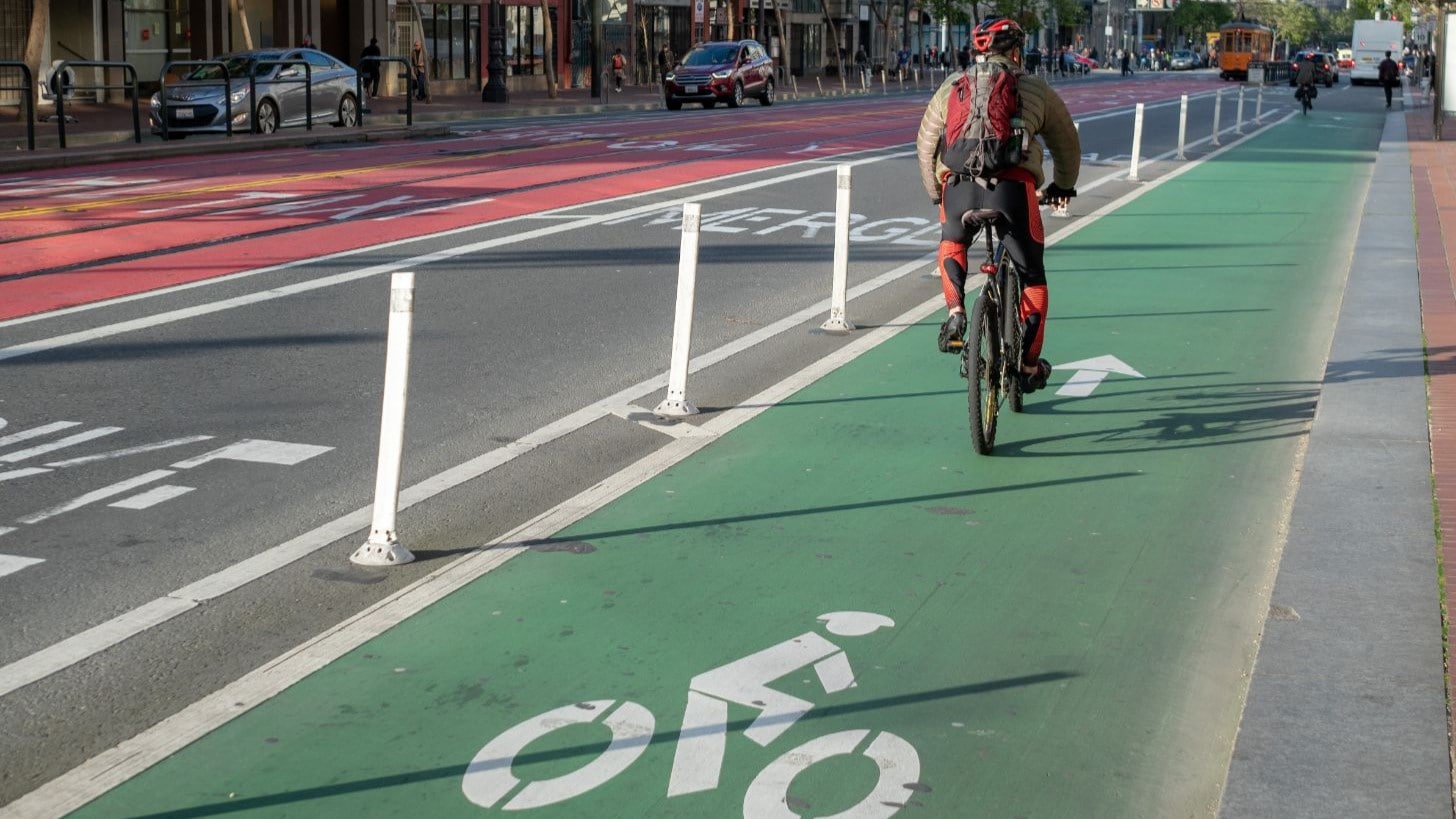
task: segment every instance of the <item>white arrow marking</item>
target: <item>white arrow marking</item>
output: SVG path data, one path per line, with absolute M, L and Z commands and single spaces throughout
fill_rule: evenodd
M 1091 394 L 1108 374 L 1115 373 L 1137 378 L 1145 378 L 1143 375 L 1114 356 L 1107 355 L 1061 365 L 1054 369 L 1074 369 L 1074 373 L 1062 387 L 1055 394 L 1073 397 L 1085 397 Z

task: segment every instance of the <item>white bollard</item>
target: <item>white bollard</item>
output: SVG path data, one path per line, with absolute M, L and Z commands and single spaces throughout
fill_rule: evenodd
M 818 92 L 820 96 L 824 96 L 824 91 L 822 81 L 820 77 L 816 76 L 815 78 L 818 88 Z
M 885 69 L 881 69 L 882 94 L 887 94 L 888 92 L 887 73 Z
M 377 566 L 400 565 L 414 561 L 414 555 L 397 540 L 396 525 L 409 369 L 414 290 L 414 273 L 405 272 L 392 274 L 381 431 L 371 531 L 367 541 L 349 557 L 356 564 Z
M 851 332 L 857 328 L 846 316 L 847 272 L 851 193 L 851 166 L 842 164 L 837 167 L 836 184 L 836 218 L 834 238 L 833 269 L 830 315 L 820 328 L 832 332 Z
M 1189 102 L 1188 96 L 1185 94 L 1181 96 L 1179 125 L 1178 146 L 1176 159 L 1181 161 L 1186 159 L 1185 152 L 1188 108 Z
M 1245 87 L 1241 85 L 1239 88 L 1239 93 L 1237 107 L 1235 135 L 1243 135 L 1242 127 L 1243 123 L 1244 97 Z
M 1263 85 L 1261 85 L 1257 90 L 1255 124 L 1262 124 Z
M 799 95 L 796 78 L 794 75 L 790 74 L 790 80 L 792 88 L 794 98 L 798 99 Z
M 1138 181 L 1138 169 L 1144 117 L 1144 103 L 1137 103 L 1135 110 L 1134 130 L 1131 157 L 1131 166 L 1129 180 Z
M 1213 122 L 1213 127 L 1211 144 L 1214 146 L 1220 146 L 1220 123 L 1222 99 L 1223 90 L 1219 90 L 1216 94 Z
M 666 397 L 654 410 L 655 415 L 667 417 L 678 417 L 697 414 L 699 410 L 686 399 L 686 381 L 689 362 L 696 274 L 701 218 L 701 204 L 686 202 L 683 206 L 682 234 L 673 339 L 667 393 Z

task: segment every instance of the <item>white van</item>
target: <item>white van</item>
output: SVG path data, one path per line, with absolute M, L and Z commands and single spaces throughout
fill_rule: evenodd
M 1385 57 L 1385 52 L 1391 52 L 1392 59 L 1399 60 L 1403 50 L 1404 23 L 1392 20 L 1359 20 L 1355 22 L 1351 46 L 1353 54 L 1353 64 L 1350 70 L 1351 85 L 1367 84 L 1378 84 L 1378 67 Z

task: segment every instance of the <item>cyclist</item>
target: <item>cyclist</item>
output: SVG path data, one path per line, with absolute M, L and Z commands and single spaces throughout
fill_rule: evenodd
M 1316 93 L 1314 89 L 1315 79 L 1315 73 L 1314 58 L 1312 54 L 1306 54 L 1303 60 L 1299 62 L 1295 78 L 1296 90 L 1296 98 L 1303 102 L 1302 111 L 1306 114 L 1312 106 L 1312 102 Z
M 1044 238 L 1037 193 L 1044 181 L 1041 143 L 1032 138 L 1022 164 L 1002 174 L 993 187 L 953 172 L 940 161 L 949 95 L 955 75 L 941 85 L 926 109 L 916 140 L 922 182 L 933 203 L 940 206 L 941 236 L 937 261 L 949 316 L 941 328 L 937 346 L 944 352 L 954 352 L 965 337 L 966 321 L 964 301 L 968 245 L 975 240 L 977 230 L 964 224 L 962 216 L 972 209 L 993 209 L 1004 215 L 1006 225 L 1001 230 L 1005 248 L 1018 268 L 1024 287 L 1019 314 L 1028 331 L 1021 369 L 1022 391 L 1030 393 L 1046 385 L 1052 366 L 1039 356 L 1044 341 L 1048 299 L 1044 260 Z M 1002 61 L 1018 73 L 1020 118 L 1029 138 L 1039 135 L 1054 159 L 1053 183 L 1046 186 L 1040 199 L 1059 208 L 1075 195 L 1081 155 L 1079 136 L 1063 100 L 1039 77 L 1021 73 L 1025 32 L 1013 19 L 989 18 L 972 29 L 972 48 L 987 61 Z

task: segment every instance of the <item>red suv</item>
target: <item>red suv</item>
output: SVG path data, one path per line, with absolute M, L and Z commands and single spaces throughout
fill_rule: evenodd
M 758 42 L 751 40 L 702 43 L 692 48 L 664 79 L 665 106 L 670 110 L 679 110 L 684 102 L 700 102 L 704 108 L 712 108 L 719 101 L 726 102 L 729 107 L 739 107 L 747 97 L 757 97 L 761 105 L 768 106 L 774 103 L 774 82 L 773 61 Z

